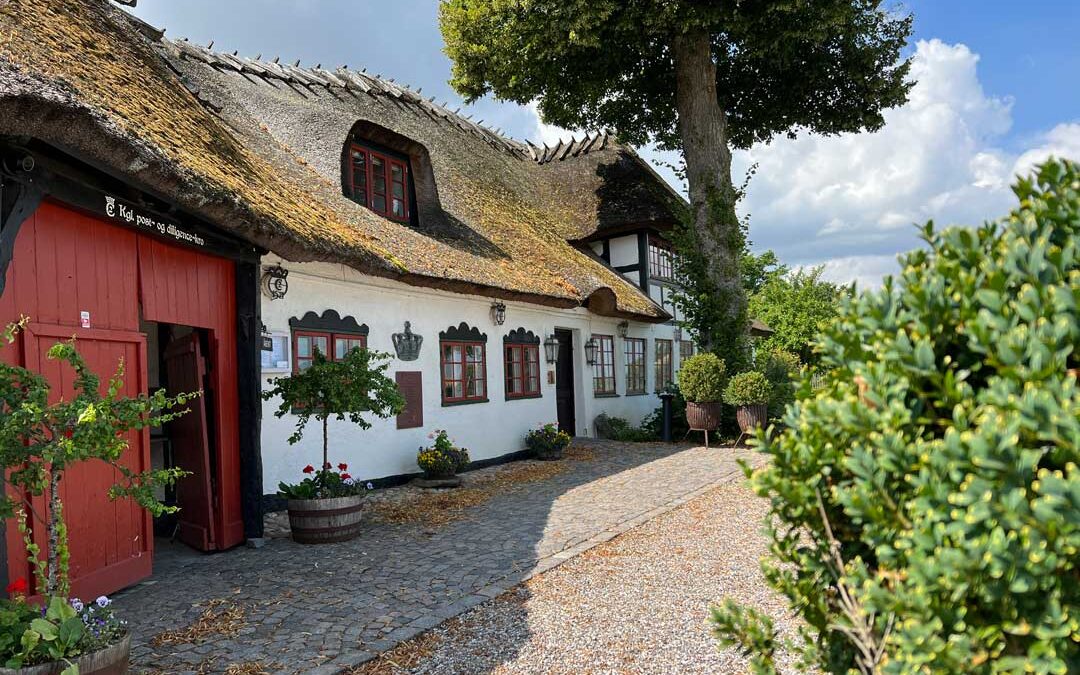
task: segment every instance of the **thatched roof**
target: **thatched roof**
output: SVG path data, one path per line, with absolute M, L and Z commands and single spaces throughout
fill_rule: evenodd
M 0 134 L 32 136 L 116 174 L 198 216 L 288 259 L 340 262 L 361 271 L 419 285 L 567 307 L 584 305 L 601 314 L 659 321 L 669 317 L 639 289 L 575 242 L 628 226 L 670 227 L 684 203 L 634 152 L 604 133 L 549 148 L 513 141 L 433 102 L 403 85 L 349 69 L 308 68 L 220 53 L 182 41 L 172 41 L 104 0 L 11 0 L 0 4 Z M 414 225 L 391 222 L 343 196 L 341 166 L 344 143 L 357 124 L 370 133 L 407 139 L 423 161 L 414 168 L 419 219 Z

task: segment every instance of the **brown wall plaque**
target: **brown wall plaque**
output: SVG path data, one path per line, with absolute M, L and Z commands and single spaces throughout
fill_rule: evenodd
M 405 406 L 401 414 L 397 415 L 397 429 L 423 427 L 422 373 L 418 371 L 400 371 L 395 374 L 396 382 L 401 393 L 405 400 Z

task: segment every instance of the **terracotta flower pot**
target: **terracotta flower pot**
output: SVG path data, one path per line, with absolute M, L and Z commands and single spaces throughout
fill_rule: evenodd
M 126 635 L 122 640 L 101 650 L 83 655 L 71 662 L 78 666 L 80 675 L 124 675 L 128 673 L 131 641 L 130 635 Z M 0 675 L 57 675 L 69 666 L 65 661 L 58 661 L 15 669 L 0 668 Z
M 299 543 L 314 544 L 341 542 L 353 539 L 358 536 L 361 530 L 361 511 L 363 500 L 362 494 L 346 497 L 304 500 L 288 500 L 287 508 L 293 540 Z
M 686 411 L 689 429 L 703 431 L 712 431 L 718 429 L 721 421 L 722 407 L 722 403 L 718 402 L 689 402 L 688 400 Z
M 756 405 L 740 406 L 736 412 L 736 418 L 741 432 L 745 434 L 750 432 L 754 429 L 765 425 L 768 419 L 768 408 L 767 404 L 754 404 Z

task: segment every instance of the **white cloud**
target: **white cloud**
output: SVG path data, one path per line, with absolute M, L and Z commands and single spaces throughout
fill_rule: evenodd
M 1080 120 L 1070 120 L 1020 144 L 1020 151 L 1005 150 L 1012 121 L 1012 98 L 987 95 L 976 72 L 980 57 L 963 44 L 948 44 L 936 39 L 917 42 L 910 75 L 916 82 L 905 105 L 885 112 L 885 126 L 877 132 L 824 137 L 805 133 L 797 139 L 780 138 L 735 154 L 732 177 L 739 185 L 751 165 L 759 165 L 740 208 L 750 221 L 750 237 L 756 250 L 773 248 L 784 261 L 793 266 L 826 264 L 826 276 L 837 281 L 857 280 L 862 287 L 879 285 L 882 275 L 896 271 L 896 254 L 920 246 L 916 226 L 932 218 L 938 225 L 975 224 L 1004 215 L 1015 201 L 1009 187 L 1014 178 L 1050 155 L 1080 159 Z M 543 124 L 537 118 L 535 134 L 553 141 L 570 133 Z M 640 154 L 650 161 L 673 162 L 678 155 L 642 148 Z M 657 168 L 676 187 L 682 187 L 671 171 Z

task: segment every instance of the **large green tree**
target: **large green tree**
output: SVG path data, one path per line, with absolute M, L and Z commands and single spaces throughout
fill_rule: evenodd
M 823 326 L 838 315 L 843 298 L 852 295 L 853 287 L 828 281 L 822 278 L 824 266 L 802 269 L 768 278 L 759 289 L 749 297 L 750 314 L 768 325 L 775 332 L 763 340 L 761 347 L 767 351 L 778 349 L 797 354 L 804 363 L 813 363 L 817 361 L 811 344 Z
M 879 128 L 883 123 L 881 111 L 906 101 L 908 63 L 899 56 L 911 29 L 911 19 L 883 8 L 878 0 L 730 0 L 706 2 L 687 0 L 443 0 L 440 10 L 441 28 L 453 66 L 452 85 L 470 101 L 492 92 L 498 98 L 524 103 L 536 101 L 544 121 L 569 128 L 610 128 L 629 143 L 657 142 L 661 148 L 682 150 L 691 205 L 693 250 L 703 252 L 698 297 L 709 297 L 723 310 L 700 313 L 706 323 L 693 330 L 703 347 L 715 351 L 738 348 L 746 329 L 746 301 L 739 270 L 743 236 L 734 209 L 736 194 L 731 178 L 731 151 L 802 129 L 827 134 Z

